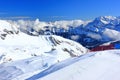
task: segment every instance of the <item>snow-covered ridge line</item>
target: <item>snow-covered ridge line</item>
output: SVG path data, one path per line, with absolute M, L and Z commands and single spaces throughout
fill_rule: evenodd
M 20 29 L 24 31 L 25 29 L 26 31 L 31 29 L 32 28 L 36 31 L 41 31 L 39 30 L 44 29 L 45 26 L 53 27 L 60 28 L 68 29 L 70 27 L 77 27 L 82 25 L 86 26 L 87 24 L 95 21 L 100 21 L 97 23 L 101 23 L 102 22 L 104 24 L 114 24 L 115 25 L 120 23 L 120 18 L 119 17 L 107 16 L 102 16 L 95 18 L 95 20 L 88 21 L 76 20 L 67 20 L 69 21 L 65 20 L 52 22 L 49 22 L 39 21 L 39 19 L 34 20 L 36 21 L 24 20 L 19 20 L 15 21 L 11 20 L 0 20 L 0 25 L 2 25 L 6 26 L 6 24 L 10 25 L 11 26 L 15 26 Z
M 73 40 L 78 42 L 86 47 L 90 49 L 98 45 L 100 45 L 107 42 L 112 41 L 120 40 L 120 35 L 119 37 L 120 31 L 120 17 L 104 16 L 100 16 L 102 17 L 98 17 L 91 21 L 74 20 L 68 21 L 62 20 L 64 21 L 47 22 L 39 21 L 39 19 L 34 20 L 36 21 L 24 20 L 13 21 L 11 20 L 1 20 L 0 25 L 0 38 L 4 40 L 7 35 L 9 35 L 13 34 L 15 35 L 20 33 L 18 32 L 23 32 L 25 33 L 33 36 L 46 35 L 52 34 L 64 37 L 65 38 Z
M 20 74 L 25 74 L 29 72 L 32 73 L 33 71 L 40 70 L 44 70 L 48 68 L 50 66 L 54 64 L 62 61 L 69 58 L 79 56 L 87 53 L 88 49 L 84 48 L 83 46 L 76 42 L 63 38 L 59 36 L 53 35 L 47 35 L 31 36 L 26 34 L 22 32 L 19 32 L 19 34 L 12 34 L 6 36 L 4 40 L 0 39 L 0 68 L 1 68 L 0 72 L 2 75 L 0 74 L 0 80 L 10 80 L 16 77 L 22 75 Z M 30 67 L 31 65 L 31 69 L 29 69 Z M 3 71 L 6 73 L 2 73 Z M 32 66 L 35 65 L 37 66 Z M 38 63 L 40 64 L 37 64 Z M 5 66 L 7 67 L 4 67 Z
M 83 46 L 78 43 L 71 40 L 65 39 L 59 36 L 51 35 L 45 35 L 35 36 L 31 36 L 21 32 L 20 31 L 18 35 L 11 35 L 13 36 L 9 35 L 5 37 L 7 38 L 5 40 L 1 40 L 0 38 L 0 63 L 12 61 L 17 60 L 28 58 L 33 57 L 31 56 L 47 55 L 55 56 L 57 58 L 56 60 L 60 61 L 65 59 L 68 58 L 72 57 L 79 56 L 88 52 L 88 49 L 84 48 Z

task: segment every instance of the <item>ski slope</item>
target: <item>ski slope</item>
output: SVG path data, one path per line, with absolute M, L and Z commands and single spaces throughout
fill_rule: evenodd
M 120 50 L 114 50 L 112 51 L 105 51 L 90 53 L 83 56 L 72 59 L 62 63 L 62 62 L 57 64 L 50 68 L 44 71 L 34 75 L 26 80 L 120 80 L 120 68 L 119 70 L 120 64 Z M 68 63 L 68 66 L 64 66 L 63 68 L 63 65 L 67 65 Z M 62 65 L 62 69 L 61 67 Z
M 37 56 L 30 58 L 22 60 L 10 62 L 8 63 L 4 63 L 0 64 L 0 80 L 119 80 L 120 78 L 119 73 L 120 75 L 120 68 L 119 70 L 120 64 L 120 50 L 110 50 L 108 51 L 92 52 L 84 55 L 82 56 L 70 58 L 65 60 L 58 63 L 53 63 L 55 62 L 55 58 L 51 56 Z
M 0 57 L 0 80 L 6 80 L 17 79 L 21 79 L 16 77 L 22 77 L 23 80 L 25 79 L 25 77 L 27 78 L 36 73 L 47 69 L 51 66 L 57 63 L 70 58 L 72 57 L 76 57 L 87 53 L 88 51 L 88 50 L 78 43 L 74 42 L 74 41 L 63 38 L 59 36 L 51 35 L 46 35 L 32 36 L 25 33 L 21 31 L 17 28 L 19 26 L 12 23 L 12 24 L 4 20 L 0 20 Z
M 119 70 L 120 64 L 120 50 L 114 50 L 106 51 L 94 52 L 88 53 L 89 50 L 85 48 L 81 45 L 73 41 L 63 38 L 59 36 L 51 35 L 46 35 L 32 36 L 25 33 L 24 33 L 18 29 L 19 26 L 12 23 L 12 24 L 4 20 L 0 20 L 0 69 L 0 80 L 119 80 L 120 78 L 119 73 L 120 75 L 120 68 Z

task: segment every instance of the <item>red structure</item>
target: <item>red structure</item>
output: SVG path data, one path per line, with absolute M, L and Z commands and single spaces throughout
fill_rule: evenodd
M 93 51 L 101 51 L 106 50 L 115 49 L 114 44 L 111 44 L 107 45 L 103 45 L 96 47 L 90 50 Z

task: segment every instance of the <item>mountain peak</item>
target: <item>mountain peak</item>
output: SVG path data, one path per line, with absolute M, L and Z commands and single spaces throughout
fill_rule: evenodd
M 113 16 L 101 16 L 96 18 L 98 20 L 108 20 L 106 21 L 111 20 L 115 20 L 117 18 Z
M 108 24 L 117 19 L 119 18 L 112 16 L 102 16 L 95 18 L 95 20 L 93 21 L 103 22 L 101 23 Z

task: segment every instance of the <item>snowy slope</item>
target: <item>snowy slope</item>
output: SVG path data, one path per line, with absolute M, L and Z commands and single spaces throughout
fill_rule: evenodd
M 39 20 L 33 21 L 21 21 L 16 22 L 10 21 L 0 20 L 0 80 L 35 80 L 37 79 L 42 80 L 97 80 L 116 80 L 120 79 L 119 75 L 117 74 L 120 74 L 119 66 L 120 68 L 120 58 L 119 53 L 120 55 L 120 50 L 90 53 L 86 54 L 89 51 L 81 45 L 73 41 L 54 35 L 45 35 L 33 36 L 29 35 L 32 33 L 36 33 L 35 34 L 40 31 L 45 27 L 43 26 L 50 26 L 54 27 L 55 24 L 58 28 L 57 31 L 59 31 L 60 35 L 63 31 L 64 36 L 68 37 L 67 33 L 72 31 L 78 34 L 78 38 L 82 39 L 82 37 L 84 41 L 88 41 L 92 46 L 94 46 L 94 40 L 93 43 L 89 42 L 92 39 L 88 39 L 87 35 L 89 34 L 89 37 L 95 38 L 103 40 L 105 39 L 100 39 L 103 37 L 108 40 L 113 39 L 118 40 L 119 38 L 119 33 L 120 35 L 119 29 L 114 30 L 111 25 L 113 25 L 118 24 L 118 28 L 119 26 L 119 19 L 111 17 L 102 17 L 95 20 L 89 24 L 85 24 L 81 29 L 81 25 L 85 23 L 82 21 L 73 21 L 69 22 L 65 21 L 66 24 L 65 24 L 61 22 L 51 23 L 49 24 L 45 22 L 39 22 Z M 70 26 L 75 26 L 73 27 L 68 27 Z M 101 27 L 105 27 L 106 28 L 101 28 Z M 72 36 L 75 38 L 75 35 Z M 32 29 L 36 29 L 35 31 Z M 69 35 L 71 36 L 71 32 Z M 82 32 L 78 31 L 81 30 Z M 30 32 L 27 34 L 25 33 Z M 98 25 L 96 26 L 93 25 Z M 61 28 L 58 27 L 63 27 Z M 64 73 L 64 78 L 63 76 Z M 112 76 L 117 76 L 115 77 Z
M 26 34 L 22 32 L 19 32 L 19 34 L 9 35 L 6 36 L 4 40 L 2 39 L 0 39 L 0 73 L 0 80 L 10 80 L 14 78 L 16 79 L 16 77 L 22 75 L 22 74 L 27 75 L 28 78 L 29 74 L 31 77 L 30 73 L 32 74 L 37 71 L 42 71 L 48 68 L 52 65 L 59 62 L 69 58 L 79 56 L 84 54 L 87 53 L 88 49 L 85 48 L 81 45 L 80 44 L 70 40 L 62 38 L 63 37 L 52 35 L 47 35 L 31 36 Z
M 59 36 L 51 35 L 45 35 L 33 36 L 26 34 L 23 30 L 22 32 L 20 28 L 19 30 L 19 26 L 14 23 L 3 20 L 1 20 L 0 23 L 0 80 L 10 80 L 19 76 L 24 75 L 22 74 L 27 75 L 27 78 L 31 74 L 36 73 L 36 71 L 42 71 L 48 68 L 52 65 L 69 58 L 79 56 L 87 53 L 88 51 L 88 50 L 78 43 L 74 42 L 74 41 L 63 38 Z
M 59 61 L 72 57 L 78 56 L 86 53 L 88 50 L 79 44 L 73 41 L 65 39 L 61 37 L 53 35 L 48 35 L 32 36 L 28 35 L 24 33 L 20 32 L 19 34 L 11 35 L 6 36 L 5 40 L 0 39 L 0 63 L 12 61 L 17 60 L 29 58 L 33 56 L 36 56 L 44 54 L 44 55 L 48 55 L 55 56 L 57 59 Z
M 8 63 L 4 63 L 0 64 L 0 80 L 119 80 L 120 78 L 119 73 L 120 75 L 120 68 L 119 70 L 120 64 L 120 50 L 113 50 L 109 51 L 105 51 L 90 53 L 86 54 L 82 56 L 71 58 L 61 62 L 60 62 L 56 64 L 52 64 L 55 62 L 55 58 L 51 56 L 36 56 L 32 58 L 30 58 L 23 60 L 16 61 Z
M 13 26 L 13 23 L 11 23 L 5 20 L 0 20 L 0 39 L 3 39 L 4 40 L 7 35 L 16 34 L 19 32 L 18 28 L 19 27 L 14 24 Z
M 117 50 L 113 51 L 106 51 L 93 53 L 87 54 L 86 55 L 81 57 L 75 58 L 71 61 L 70 60 L 69 61 L 65 63 L 57 64 L 54 66 L 53 67 L 55 68 L 52 68 L 48 69 L 29 78 L 26 80 L 31 80 L 35 79 L 40 80 L 120 80 L 120 75 L 119 77 L 120 72 L 120 68 L 119 70 L 120 64 L 120 50 Z M 71 62 L 71 66 L 70 64 L 69 66 L 59 69 L 59 67 L 64 66 L 62 65 L 70 63 Z M 75 61 L 77 62 L 72 62 Z M 55 69 L 57 68 L 58 70 Z M 54 71 L 55 70 L 57 71 Z
M 23 77 L 27 76 L 28 78 L 29 74 L 31 77 L 31 74 L 34 74 L 38 72 L 38 71 L 42 71 L 46 69 L 52 65 L 52 64 L 56 63 L 56 58 L 52 56 L 47 55 L 49 56 L 47 56 L 44 55 L 40 56 L 34 56 L 36 57 L 29 58 L 22 60 L 15 61 L 7 63 L 4 63 L 0 64 L 0 80 L 10 80 L 14 78 L 17 79 L 16 77 L 23 75 L 25 75 L 21 77 Z

